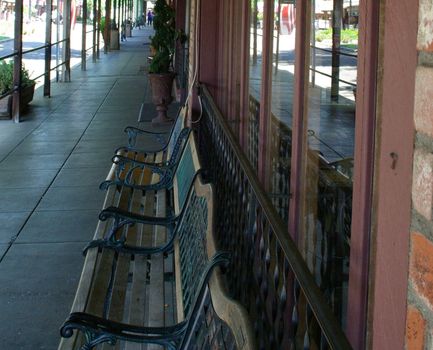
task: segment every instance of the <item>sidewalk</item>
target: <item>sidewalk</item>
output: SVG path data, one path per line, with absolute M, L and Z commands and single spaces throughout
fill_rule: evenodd
M 95 65 L 89 60 L 87 72 L 82 72 L 79 67 L 72 72 L 72 83 L 53 84 L 52 99 L 43 98 L 41 88 L 36 92 L 34 101 L 20 124 L 15 124 L 11 121 L 0 121 L 0 251 L 0 349 L 56 349 L 60 338 L 58 329 L 70 311 L 83 262 L 82 247 L 92 238 L 105 193 L 98 189 L 99 183 L 104 180 L 109 170 L 114 149 L 127 141 L 122 129 L 127 125 L 138 125 L 137 119 L 143 103 L 142 119 L 148 122 L 154 116 L 154 109 L 150 104 L 149 89 L 146 73 L 148 46 L 143 46 L 143 42 L 148 40 L 151 29 L 133 30 L 133 37 L 121 44 L 121 51 L 101 54 L 101 58 Z M 171 106 L 170 114 L 175 113 L 175 106 Z

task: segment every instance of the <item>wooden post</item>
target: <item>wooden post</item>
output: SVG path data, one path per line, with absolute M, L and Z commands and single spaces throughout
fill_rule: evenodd
M 52 40 L 52 0 L 46 0 L 46 24 L 45 43 L 47 46 L 45 49 L 45 64 L 44 87 L 44 96 L 50 97 L 51 84 L 50 79 L 51 81 L 51 62 L 52 48 L 51 44 Z
M 263 20 L 263 42 L 262 57 L 261 88 L 260 109 L 259 132 L 259 137 L 258 172 L 259 178 L 262 184 L 266 184 L 266 171 L 271 167 L 268 165 L 269 159 L 267 155 L 267 141 L 273 136 L 269 134 L 269 124 L 267 118 L 270 118 L 271 114 L 271 93 L 272 83 L 273 35 L 274 13 L 274 3 L 270 1 L 269 2 L 265 2 Z
M 279 59 L 280 41 L 281 21 L 281 0 L 278 0 L 278 5 L 277 30 L 277 36 L 275 54 L 275 67 L 274 74 L 276 75 L 278 72 Z
M 240 111 L 241 121 L 239 133 L 239 141 L 244 150 L 246 149 L 247 135 L 246 128 L 248 124 L 249 112 L 249 73 L 250 61 L 249 63 L 250 55 L 250 41 L 251 27 L 250 23 L 251 17 L 250 0 L 242 0 L 243 4 L 242 3 L 243 12 L 242 10 L 241 49 L 240 84 Z
M 118 18 L 117 11 L 117 0 L 113 0 L 113 25 L 118 27 L 119 28 Z
M 253 45 L 252 43 L 253 51 L 253 56 L 252 61 L 253 59 L 253 65 L 257 65 L 257 29 L 258 23 L 257 19 L 258 13 L 257 0 L 253 0 L 252 21 L 253 19 Z M 251 35 L 250 31 L 247 35 Z
M 340 52 L 341 32 L 343 9 L 343 0 L 334 0 L 333 14 L 332 19 L 332 24 L 333 28 L 332 35 L 332 67 L 331 90 L 331 100 L 337 102 L 339 98 L 339 81 L 340 59 Z
M 120 22 L 120 26 L 125 22 L 125 18 L 126 8 L 125 9 L 126 4 L 125 0 L 119 0 L 119 12 L 121 13 L 120 18 L 121 18 Z M 120 27 L 120 30 L 122 33 L 122 27 Z M 124 31 L 127 28 L 123 28 Z
M 81 70 L 85 71 L 86 69 L 86 47 L 87 39 L 86 41 L 87 33 L 87 0 L 83 0 L 82 5 L 83 9 L 82 26 L 82 40 L 81 61 Z
M 100 29 L 101 11 L 101 0 L 97 0 L 97 19 L 98 23 L 97 32 L 97 50 L 96 55 L 97 53 L 97 59 L 100 59 L 100 36 L 101 34 Z
M 97 11 L 97 4 L 95 0 L 93 0 L 93 15 L 92 30 L 93 28 L 92 37 L 92 62 L 95 63 L 97 58 L 96 48 L 97 34 L 97 28 L 96 24 L 98 20 Z
M 110 19 L 111 7 L 111 1 L 109 0 L 105 0 L 106 7 L 105 12 L 105 22 L 104 35 L 105 39 L 104 50 L 104 54 L 107 54 L 110 45 L 111 27 Z
M 22 45 L 23 23 L 23 0 L 16 0 L 15 5 L 15 26 L 14 49 L 16 53 L 14 57 L 13 87 L 13 95 L 12 114 L 13 120 L 16 124 L 20 122 L 20 113 L 21 85 L 22 53 Z
M 63 60 L 64 64 L 63 73 L 63 78 L 62 76 L 64 82 L 70 82 L 70 65 L 71 49 L 70 44 L 71 22 L 71 0 L 64 0 L 63 13 L 63 39 L 67 39 L 63 44 Z

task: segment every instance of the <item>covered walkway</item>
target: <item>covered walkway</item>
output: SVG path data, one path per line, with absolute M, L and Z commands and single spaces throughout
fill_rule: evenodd
M 88 62 L 87 71 L 83 72 L 77 66 L 72 73 L 72 82 L 52 85 L 52 99 L 42 98 L 42 91 L 37 91 L 35 99 L 19 125 L 7 120 L 0 122 L 0 297 L 0 349 L 56 349 L 60 338 L 58 329 L 70 310 L 83 263 L 82 248 L 92 238 L 105 193 L 97 188 L 99 183 L 104 180 L 110 167 L 114 149 L 127 143 L 123 128 L 127 125 L 138 125 L 138 118 L 142 120 L 141 127 L 146 127 L 153 115 L 146 72 L 148 45 L 143 45 L 151 33 L 151 29 L 134 30 L 133 37 L 121 45 L 121 49 L 102 56 L 96 64 Z M 176 110 L 173 105 L 170 114 Z

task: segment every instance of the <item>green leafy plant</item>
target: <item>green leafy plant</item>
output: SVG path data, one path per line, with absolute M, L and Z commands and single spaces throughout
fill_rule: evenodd
M 161 74 L 170 72 L 171 65 L 174 54 L 176 42 L 178 40 L 185 41 L 186 37 L 183 32 L 175 29 L 175 10 L 163 0 L 157 0 L 154 7 L 154 13 L 153 26 L 155 31 L 155 35 L 151 37 L 151 44 L 155 52 L 149 70 L 150 73 L 154 73 Z
M 341 42 L 344 43 L 349 43 L 356 42 L 358 39 L 358 29 L 345 29 L 341 30 Z M 316 37 L 316 41 L 321 42 L 325 40 L 332 40 L 332 29 L 328 28 L 330 29 L 318 30 L 315 33 Z
M 5 61 L 1 61 L 0 66 L 0 95 L 13 91 L 13 77 L 14 65 L 12 61 L 7 62 Z M 21 71 L 22 87 L 28 86 L 34 84 L 34 80 L 30 79 L 28 70 L 22 67 Z

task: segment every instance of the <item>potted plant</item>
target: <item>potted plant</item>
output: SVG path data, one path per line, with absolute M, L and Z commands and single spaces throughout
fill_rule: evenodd
M 9 62 L 3 61 L 0 64 L 0 97 L 8 93 L 12 93 L 13 89 L 13 74 L 14 66 L 12 61 Z M 30 79 L 28 70 L 23 67 L 21 71 L 22 87 L 21 93 L 20 106 L 21 110 L 24 110 L 27 105 L 32 101 L 34 93 L 35 84 L 34 80 Z M 13 95 L 11 94 L 0 99 L 0 117 L 5 118 L 10 118 L 12 115 L 12 103 Z
M 154 14 L 153 23 L 155 34 L 151 38 L 151 46 L 153 53 L 150 64 L 149 71 L 149 79 L 152 92 L 152 99 L 157 108 L 158 116 L 151 121 L 155 124 L 163 124 L 173 121 L 167 117 L 167 107 L 172 101 L 172 87 L 175 74 L 172 67 L 172 62 L 174 54 L 176 42 L 179 39 L 184 40 L 185 35 L 175 29 L 175 10 L 163 0 L 156 0 L 154 8 Z
M 109 30 L 107 34 L 105 31 L 107 22 L 105 17 L 101 17 L 99 21 L 99 30 L 102 36 L 106 49 L 115 50 L 119 50 L 120 46 L 119 41 L 119 30 L 117 24 L 113 21 L 115 20 L 109 20 Z

